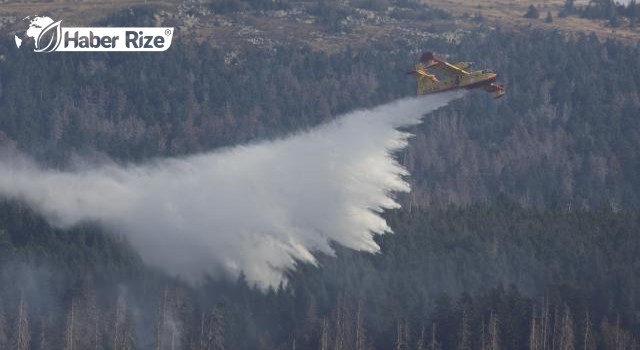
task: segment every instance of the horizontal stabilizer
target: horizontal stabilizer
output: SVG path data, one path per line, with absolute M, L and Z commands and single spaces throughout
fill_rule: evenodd
M 493 97 L 495 99 L 497 99 L 505 95 L 506 91 L 504 87 L 504 86 L 498 84 L 492 83 L 490 85 L 495 93 Z

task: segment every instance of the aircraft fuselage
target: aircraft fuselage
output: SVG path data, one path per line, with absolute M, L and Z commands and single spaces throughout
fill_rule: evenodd
M 464 75 L 436 82 L 424 87 L 421 91 L 417 92 L 420 94 L 426 94 L 440 92 L 455 89 L 471 89 L 480 87 L 485 85 L 489 85 L 495 82 L 497 78 L 497 74 L 492 72 L 485 72 L 485 70 L 477 70 L 469 73 L 468 75 Z
M 433 54 L 432 52 L 426 52 L 421 55 L 420 62 L 415 67 L 415 69 L 407 73 L 415 77 L 417 84 L 417 94 L 422 95 L 457 89 L 470 89 L 479 88 L 485 91 L 494 93 L 494 99 L 499 98 L 505 95 L 505 87 L 495 83 L 497 76 L 495 72 L 489 69 L 476 70 L 472 71 L 466 69 L 472 64 L 469 62 L 461 62 L 453 64 L 449 63 L 443 58 Z M 439 73 L 439 78 L 435 73 Z

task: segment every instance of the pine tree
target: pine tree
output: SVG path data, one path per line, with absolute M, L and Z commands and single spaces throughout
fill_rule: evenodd
M 563 7 L 560 11 L 558 15 L 560 17 L 566 17 L 570 15 L 574 14 L 578 11 L 575 6 L 575 0 L 565 0 Z
M 534 19 L 538 19 L 540 16 L 538 9 L 533 4 L 529 6 L 527 12 L 525 13 L 524 18 Z
M 545 23 L 551 23 L 553 22 L 553 18 L 551 12 L 547 12 L 547 15 L 545 19 Z

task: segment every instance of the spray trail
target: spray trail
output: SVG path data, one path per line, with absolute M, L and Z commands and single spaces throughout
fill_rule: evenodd
M 373 109 L 356 111 L 309 131 L 283 139 L 181 158 L 160 160 L 140 166 L 106 165 L 80 171 L 60 171 L 41 168 L 24 158 L 13 157 L 0 161 L 0 195 L 25 201 L 54 225 L 68 227 L 81 222 L 97 222 L 112 230 L 125 233 L 146 262 L 195 281 L 205 273 L 215 275 L 245 273 L 248 279 L 262 286 L 276 285 L 283 280 L 283 272 L 293 266 L 296 260 L 315 263 L 313 252 L 334 253 L 329 245 L 332 241 L 356 250 L 374 252 L 380 250 L 372 236 L 391 231 L 379 214 L 382 210 L 399 207 L 390 194 L 395 191 L 409 191 L 409 186 L 402 178 L 408 172 L 394 160 L 392 153 L 406 146 L 409 135 L 396 129 L 418 123 L 424 114 L 445 105 L 461 93 L 450 93 L 424 97 L 403 99 Z

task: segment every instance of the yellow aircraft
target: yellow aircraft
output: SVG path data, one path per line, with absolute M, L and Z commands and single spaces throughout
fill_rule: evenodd
M 471 66 L 471 62 L 461 62 L 454 64 L 448 63 L 445 59 L 435 55 L 430 52 L 426 52 L 421 56 L 420 61 L 416 66 L 414 70 L 408 73 L 415 76 L 417 83 L 417 94 L 422 95 L 435 93 L 455 89 L 472 89 L 479 88 L 489 92 L 494 92 L 494 100 L 505 95 L 505 89 L 503 86 L 494 83 L 497 78 L 497 74 L 489 69 L 477 70 L 472 71 L 466 70 Z M 429 71 L 431 68 L 444 75 L 446 79 L 441 80 L 434 74 Z

